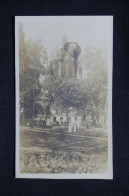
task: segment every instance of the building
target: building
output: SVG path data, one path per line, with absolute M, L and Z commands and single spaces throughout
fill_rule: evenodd
M 60 53 L 56 59 L 51 61 L 50 68 L 50 73 L 56 76 L 62 77 L 65 78 L 81 78 L 82 76 L 82 67 L 78 65 L 78 58 L 81 52 L 80 46 L 77 43 L 73 42 L 68 42 L 61 48 Z
M 61 48 L 60 52 L 56 58 L 57 59 L 52 60 L 50 64 L 50 68 L 49 72 L 50 74 L 56 76 L 54 77 L 67 78 L 78 78 L 76 79 L 82 78 L 82 68 L 78 63 L 78 59 L 81 52 L 80 46 L 77 43 L 73 42 L 68 42 L 64 44 L 65 45 Z M 46 124 L 49 125 L 55 124 L 60 125 L 66 125 L 66 114 L 58 110 L 51 110 L 51 116 L 47 117 L 47 121 Z M 68 122 L 70 121 L 74 121 L 75 115 L 72 111 L 70 114 L 69 112 Z M 46 106 L 46 99 L 43 104 L 45 108 Z M 81 122 L 80 118 L 78 118 L 78 124 Z

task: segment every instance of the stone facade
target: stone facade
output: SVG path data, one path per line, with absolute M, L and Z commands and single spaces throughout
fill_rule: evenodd
M 62 77 L 65 78 L 81 78 L 82 76 L 82 67 L 78 65 L 78 58 L 81 52 L 81 50 L 78 44 L 73 42 L 68 42 L 70 43 L 66 43 L 62 48 L 60 52 L 60 54 L 56 60 L 51 61 L 50 69 L 50 73 L 56 76 Z

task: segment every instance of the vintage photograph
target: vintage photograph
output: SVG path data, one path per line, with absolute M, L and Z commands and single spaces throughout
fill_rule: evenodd
M 15 164 L 16 178 L 28 178 L 81 179 L 113 179 L 112 146 L 112 89 L 113 45 L 113 16 L 15 16 L 15 51 L 16 95 L 16 143 Z

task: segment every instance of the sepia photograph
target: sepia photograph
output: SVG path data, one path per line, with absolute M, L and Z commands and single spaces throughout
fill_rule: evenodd
M 15 155 L 15 178 L 37 178 L 60 179 L 113 179 L 112 118 L 112 78 L 113 56 L 113 16 L 15 16 L 15 64 L 16 108 L 16 132 Z

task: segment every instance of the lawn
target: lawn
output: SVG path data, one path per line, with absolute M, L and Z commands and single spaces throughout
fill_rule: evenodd
M 40 128 L 41 129 L 36 128 L 32 129 L 26 128 L 21 128 L 20 133 L 21 143 L 20 141 L 21 149 L 20 157 L 21 169 L 21 173 L 107 173 L 108 152 L 107 147 L 108 143 L 106 130 L 99 129 L 87 130 L 81 130 L 76 133 L 69 133 L 65 130 L 61 129 L 57 130 L 56 127 L 54 130 L 50 129 Z

